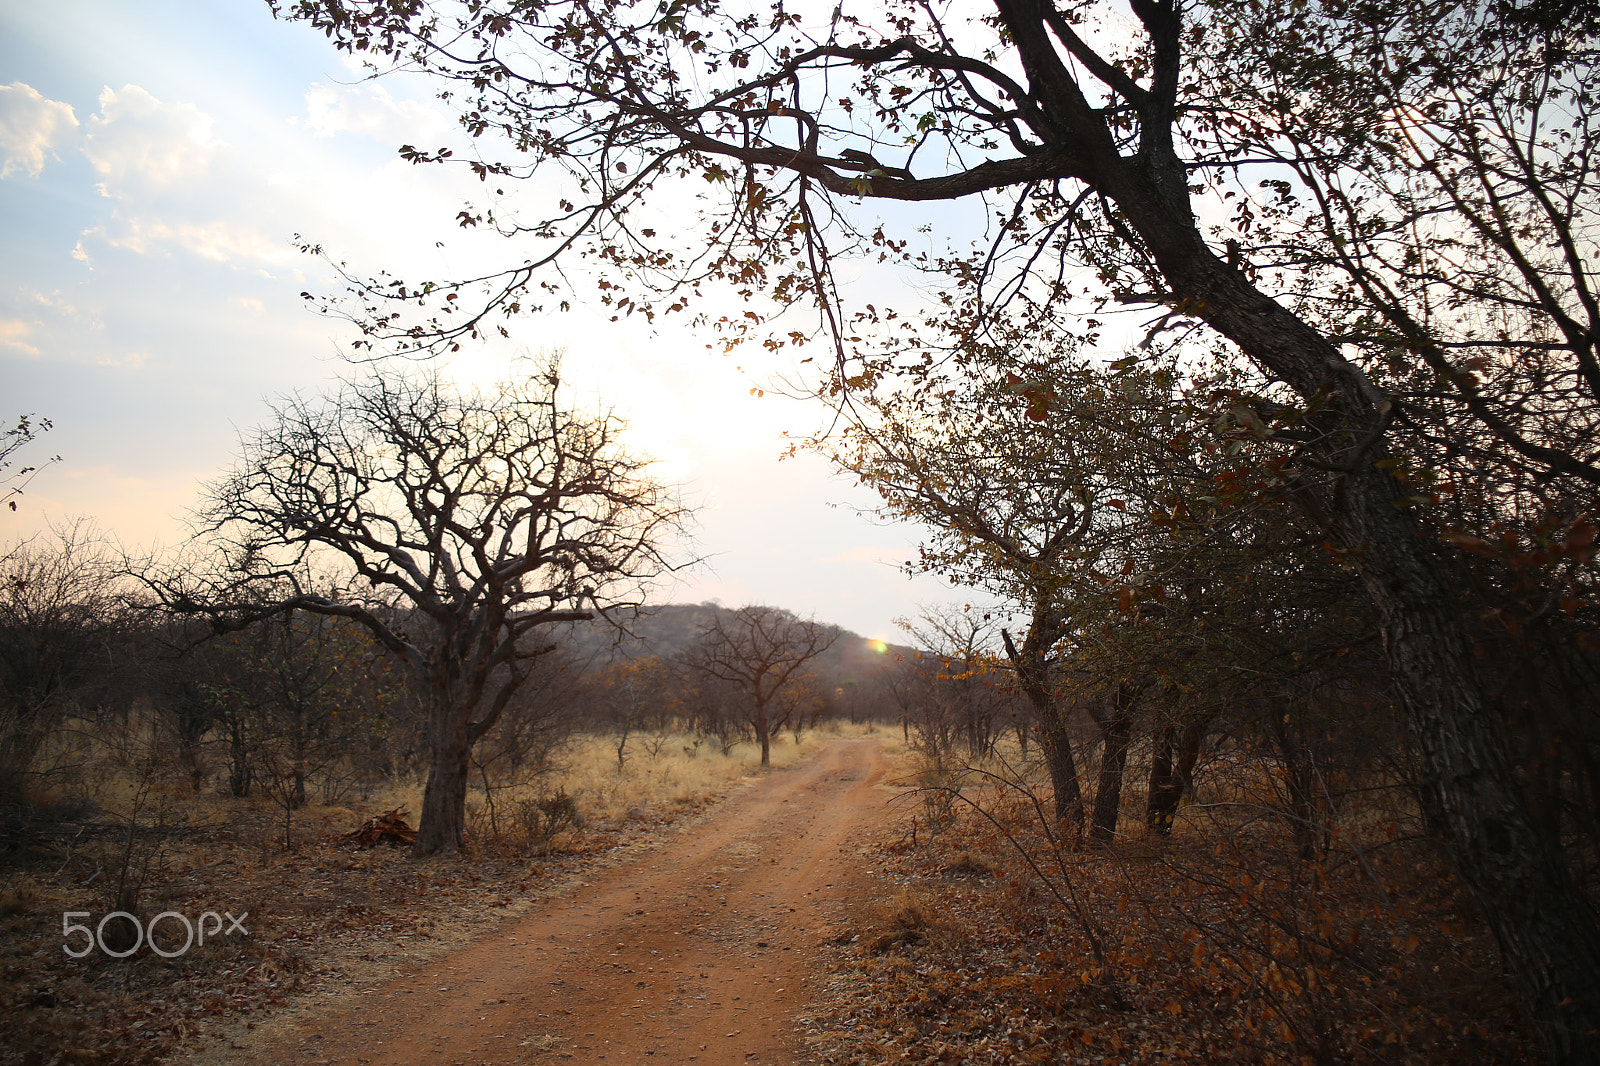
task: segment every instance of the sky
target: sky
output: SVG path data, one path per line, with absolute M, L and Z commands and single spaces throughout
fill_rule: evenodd
M 463 233 L 452 221 L 477 184 L 454 169 L 411 166 L 396 155 L 399 144 L 443 145 L 454 135 L 453 119 L 420 80 L 362 81 L 344 58 L 307 27 L 273 21 L 263 0 L 0 0 L 0 418 L 8 427 L 24 412 L 50 419 L 55 427 L 20 456 L 24 463 L 61 455 L 28 486 L 16 513 L 0 512 L 0 545 L 78 518 L 90 518 L 130 548 L 175 545 L 188 535 L 187 514 L 237 454 L 239 436 L 267 419 L 269 400 L 294 391 L 314 396 L 348 374 L 349 327 L 312 313 L 300 293 L 334 291 L 326 265 L 295 250 L 295 234 L 318 243 L 358 271 L 448 277 L 520 259 L 506 241 Z M 907 578 L 899 566 L 915 555 L 916 529 L 882 524 L 867 513 L 876 498 L 810 454 L 780 461 L 789 434 L 808 435 L 826 422 L 821 406 L 760 391 L 790 369 L 755 352 L 715 355 L 681 324 L 611 323 L 595 306 L 520 321 L 508 346 L 462 353 L 444 372 L 467 383 L 506 377 L 515 355 L 559 348 L 579 403 L 604 403 L 629 421 L 629 446 L 658 458 L 657 476 L 681 485 L 686 500 L 699 508 L 693 551 L 707 560 L 658 588 L 659 602 L 769 603 L 879 638 L 900 639 L 892 620 L 969 597 L 932 577 Z

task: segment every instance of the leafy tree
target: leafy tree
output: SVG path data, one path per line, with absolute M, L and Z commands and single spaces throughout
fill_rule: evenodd
M 915 388 L 858 397 L 844 413 L 850 424 L 835 439 L 813 442 L 881 495 L 883 512 L 931 530 L 914 568 L 933 571 L 1017 603 L 1029 622 L 1019 641 L 1003 629 L 1000 635 L 1019 686 L 1033 707 L 1052 781 L 1056 817 L 1067 824 L 1069 839 L 1081 840 L 1085 815 L 1071 721 L 1082 703 L 1064 681 L 1062 654 L 1113 615 L 1131 610 L 1141 582 L 1129 541 L 1140 509 L 1129 487 L 1152 493 L 1197 465 L 1181 453 L 1156 446 L 1148 428 L 1162 418 L 1172 425 L 1172 375 L 1130 374 L 1118 379 L 1070 363 L 1007 359 L 1000 367 L 977 363 L 922 372 Z
M 1104 628 L 1080 655 L 1081 667 L 1095 672 L 1102 663 L 1137 664 L 1149 685 L 1140 698 L 1153 737 L 1146 825 L 1160 833 L 1168 830 L 1182 794 L 1192 791 L 1192 775 L 1207 733 L 1230 733 L 1237 747 L 1277 763 L 1269 779 L 1287 783 L 1282 809 L 1303 858 L 1312 858 L 1312 836 L 1329 824 L 1312 799 L 1328 800 L 1337 783 L 1369 775 L 1404 747 L 1392 727 L 1394 707 L 1376 633 L 1357 578 L 1328 547 L 1320 531 L 1276 494 L 1248 482 L 1259 468 L 1254 460 L 1239 456 L 1218 467 L 1205 487 L 1167 499 L 1140 551 L 1140 569 L 1158 583 L 1130 617 Z
M 1591 4 L 1430 5 L 1398 2 L 1366 8 L 1332 5 L 1262 14 L 1253 36 L 1238 32 L 1231 9 L 1218 8 L 1224 46 L 1207 50 L 1208 76 L 1230 86 L 1235 108 L 1271 117 L 1248 130 L 1247 152 L 1278 163 L 1272 178 L 1250 189 L 1237 182 L 1229 235 L 1301 312 L 1318 320 L 1395 403 L 1389 463 L 1422 534 L 1462 549 L 1441 558 L 1490 708 L 1511 735 L 1507 752 L 1537 832 L 1583 873 L 1599 816 L 1593 773 L 1600 718 L 1577 690 L 1592 670 L 1594 516 L 1600 508 L 1593 439 L 1600 402 L 1600 308 L 1593 285 L 1589 225 L 1600 199 L 1595 173 L 1595 7 Z M 1289 35 L 1304 45 L 1266 65 L 1262 42 Z M 1262 70 L 1258 78 L 1238 79 L 1241 68 Z
M 1542 114 L 1587 116 L 1592 53 L 1562 32 L 1551 49 L 1500 27 L 1547 31 L 1560 5 L 1473 2 L 1292 5 L 1287 28 L 1258 5 L 1183 5 L 1174 0 L 1130 0 L 1129 5 L 1003 0 L 970 15 L 894 0 L 811 24 L 781 4 L 759 15 L 700 0 L 654 5 L 486 2 L 448 9 L 384 0 L 300 0 L 286 10 L 326 32 L 340 48 L 374 52 L 446 80 L 483 155 L 460 161 L 496 184 L 556 166 L 574 179 L 553 216 L 537 221 L 469 207 L 463 226 L 494 226 L 530 242 L 517 267 L 487 279 L 487 304 L 457 313 L 457 288 L 398 281 L 358 285 L 368 300 L 354 312 L 372 334 L 413 348 L 452 344 L 560 289 L 539 267 L 586 253 L 600 266 L 603 299 L 621 314 L 701 313 L 694 301 L 719 280 L 756 304 L 717 322 L 737 340 L 774 307 L 813 302 L 834 339 L 841 388 L 858 389 L 896 368 L 892 353 L 922 354 L 1002 328 L 1101 330 L 1103 322 L 1063 316 L 1077 297 L 1157 309 L 1156 334 L 1198 324 L 1257 370 L 1266 397 L 1289 409 L 1274 431 L 1295 444 L 1287 479 L 1307 475 L 1299 499 L 1361 575 L 1426 774 L 1423 801 L 1489 916 L 1552 1058 L 1577 1061 L 1600 1028 L 1600 931 L 1558 848 L 1524 805 L 1505 726 L 1464 629 L 1447 553 L 1417 516 L 1419 494 L 1394 451 L 1394 427 L 1411 413 L 1346 347 L 1348 317 L 1322 307 L 1323 289 L 1280 288 L 1271 269 L 1277 240 L 1246 248 L 1203 223 L 1258 159 L 1296 158 L 1287 129 L 1303 117 L 1330 118 L 1313 164 L 1417 159 L 1383 140 L 1394 111 L 1387 96 L 1360 110 L 1376 80 L 1389 79 L 1450 144 L 1494 145 L 1487 188 L 1467 161 L 1426 149 L 1441 182 L 1421 213 L 1393 231 L 1395 276 L 1354 245 L 1347 256 L 1353 300 L 1380 308 L 1360 334 L 1450 369 L 1452 416 L 1462 407 L 1505 453 L 1553 484 L 1594 485 L 1600 474 L 1585 451 L 1593 341 L 1584 241 L 1542 245 L 1547 200 L 1583 219 L 1591 201 L 1589 157 L 1531 132 L 1525 117 L 1553 76 L 1575 86 Z M 1540 404 L 1496 403 L 1473 394 L 1497 379 L 1448 359 L 1456 338 L 1431 329 L 1423 310 L 1457 308 L 1468 329 L 1511 317 L 1504 352 L 1553 352 L 1573 401 L 1539 392 Z M 945 282 L 928 317 L 840 307 L 829 258 L 863 250 L 938 273 Z M 995 203 L 991 241 L 942 254 L 893 233 L 898 215 L 850 222 L 854 200 L 926 202 L 971 197 Z M 691 177 L 719 196 L 697 231 L 674 244 L 648 210 L 650 198 Z M 1412 223 L 1448 242 L 1452 228 L 1479 236 L 1451 269 L 1466 287 L 1441 286 Z M 852 365 L 844 345 L 879 337 L 890 356 Z M 419 324 L 393 319 L 395 300 L 446 308 Z M 1527 167 L 1509 149 L 1519 144 L 1552 165 Z M 1556 281 L 1579 300 L 1550 312 Z M 1358 210 L 1352 229 L 1388 241 Z M 1440 303 L 1406 299 L 1413 280 Z M 1275 49 L 1261 64 L 1249 57 L 1259 41 Z M 450 156 L 406 147 L 416 163 Z M 1551 328 L 1527 329 L 1530 309 Z M 1524 195 L 1518 166 L 1535 180 Z
M 751 604 L 733 612 L 718 612 L 702 631 L 699 641 L 686 653 L 684 661 L 691 670 L 734 686 L 744 695 L 746 716 L 761 750 L 761 766 L 770 765 L 770 739 L 773 731 L 782 727 L 787 714 L 774 715 L 783 705 L 783 698 L 803 682 L 805 667 L 834 644 L 840 633 L 836 628 L 800 618 L 782 609 Z
M 455 853 L 461 848 L 471 748 L 493 728 L 527 676 L 529 661 L 556 648 L 536 635 L 541 626 L 588 618 L 637 603 L 643 583 L 669 566 L 665 543 L 686 517 L 668 489 L 646 475 L 647 463 L 619 445 L 620 422 L 608 415 L 579 415 L 561 406 L 557 371 L 552 365 L 524 385 L 502 385 L 486 393 L 458 393 L 439 381 L 374 376 L 321 403 L 293 398 L 278 407 L 276 420 L 247 439 L 240 465 L 210 488 L 203 514 L 214 537 L 260 572 L 291 584 L 310 558 L 343 564 L 354 579 L 340 594 L 301 591 L 264 607 L 230 602 L 217 590 L 191 590 L 169 579 L 166 600 L 177 608 L 206 609 L 224 628 L 250 625 L 271 614 L 295 610 L 349 618 L 407 664 L 427 714 L 430 767 L 416 845 L 420 854 Z

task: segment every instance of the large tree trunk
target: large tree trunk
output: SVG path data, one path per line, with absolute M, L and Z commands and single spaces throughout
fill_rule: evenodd
M 1315 460 L 1339 477 L 1338 488 L 1310 505 L 1354 564 L 1379 615 L 1385 650 L 1424 768 L 1421 800 L 1433 824 L 1444 827 L 1457 869 L 1485 911 L 1553 1062 L 1595 1062 L 1600 1044 L 1600 934 L 1595 914 L 1565 867 L 1554 842 L 1542 836 L 1525 806 L 1511 762 L 1511 742 L 1476 670 L 1442 566 L 1408 512 L 1394 477 L 1374 464 L 1389 455 L 1382 442 L 1389 401 L 1324 337 L 1258 290 L 1206 246 L 1194 224 L 1183 168 L 1169 146 L 1152 145 L 1100 185 L 1127 212 L 1172 288 L 1172 302 L 1201 316 L 1272 376 L 1288 383 L 1302 398 L 1322 405 L 1302 423 L 1319 438 Z
M 505 664 L 509 675 L 504 676 L 483 714 L 475 721 L 472 715 L 479 710 L 498 655 L 488 640 L 474 657 L 462 657 L 450 639 L 442 639 L 433 659 L 424 665 L 413 665 L 429 704 L 429 744 L 430 768 L 414 852 L 419 855 L 458 855 L 465 847 L 466 799 L 473 747 L 498 721 L 524 678 L 513 660 Z
M 1370 596 L 1379 609 L 1384 646 L 1420 753 L 1424 774 L 1421 798 L 1432 823 L 1444 827 L 1459 873 L 1479 900 L 1514 973 L 1553 1062 L 1592 1063 L 1600 1056 L 1600 934 L 1593 912 L 1561 858 L 1557 841 L 1544 837 L 1527 808 L 1511 761 L 1511 741 L 1476 669 L 1453 597 L 1413 528 L 1399 517 L 1393 480 L 1382 471 L 1354 476 L 1345 491 L 1352 500 L 1349 543 L 1365 547 L 1357 566 Z
M 468 783 L 471 742 L 469 729 L 470 711 L 436 695 L 430 708 L 429 723 L 430 770 L 425 789 L 422 809 L 414 851 L 416 855 L 458 855 L 465 843 L 465 800 Z

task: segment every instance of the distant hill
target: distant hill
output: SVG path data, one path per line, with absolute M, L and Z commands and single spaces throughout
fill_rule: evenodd
M 578 623 L 562 629 L 562 639 L 572 651 L 598 665 L 653 656 L 670 660 L 684 654 L 699 638 L 702 631 L 720 616 L 732 615 L 738 610 L 710 603 L 658 605 L 642 609 L 636 616 L 618 618 L 626 633 L 605 622 Z M 836 626 L 838 634 L 834 644 L 816 660 L 814 671 L 834 686 L 873 685 L 913 654 L 913 648 L 869 639 Z

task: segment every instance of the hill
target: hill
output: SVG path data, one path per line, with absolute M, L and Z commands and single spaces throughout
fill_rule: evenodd
M 718 618 L 732 616 L 737 610 L 713 603 L 660 605 L 643 608 L 632 617 L 619 617 L 614 624 L 600 620 L 563 627 L 562 640 L 577 655 L 599 665 L 654 656 L 666 660 L 681 657 Z M 838 634 L 832 646 L 817 659 L 813 670 L 833 687 L 874 686 L 914 654 L 914 649 L 866 638 L 837 626 L 829 626 Z

